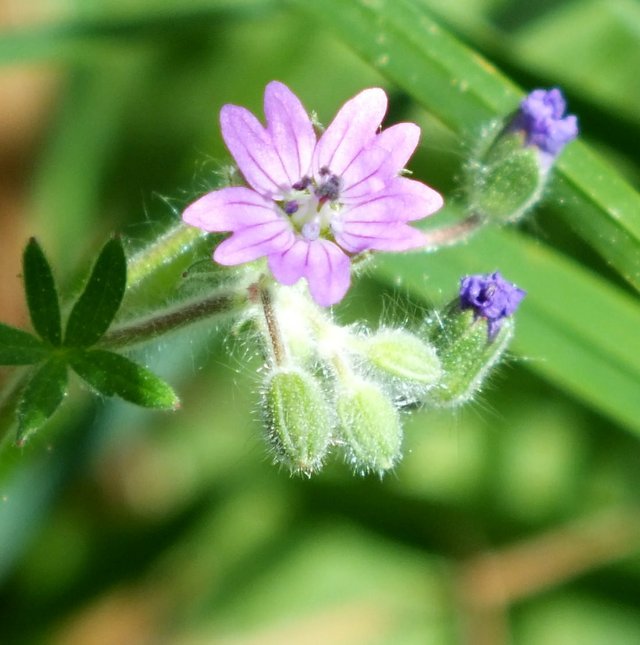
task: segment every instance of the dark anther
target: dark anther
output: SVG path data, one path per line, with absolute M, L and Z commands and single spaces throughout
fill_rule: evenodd
M 295 190 L 305 190 L 311 183 L 311 178 L 307 176 L 305 176 L 291 186 Z

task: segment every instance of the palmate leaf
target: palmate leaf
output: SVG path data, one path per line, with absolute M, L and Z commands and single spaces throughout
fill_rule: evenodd
M 61 345 L 61 320 L 58 296 L 51 268 L 41 248 L 35 238 L 31 238 L 26 247 L 23 256 L 23 274 L 26 297 L 33 326 L 37 333 L 45 340 L 56 346 Z
M 115 317 L 123 298 L 126 285 L 127 269 L 125 253 L 120 238 L 114 238 L 104 246 L 94 266 L 91 274 L 83 292 L 75 304 L 71 312 L 67 323 L 65 335 L 65 345 L 72 347 L 87 347 L 96 343 L 106 331 Z
M 149 370 L 121 355 L 105 350 L 89 350 L 75 352 L 71 357 L 70 363 L 74 370 L 93 388 L 100 394 L 108 397 L 117 396 L 127 401 L 144 407 L 160 409 L 176 409 L 179 405 L 179 399 L 171 387 Z
M 53 414 L 58 408 L 67 394 L 68 378 L 66 361 L 53 357 L 36 370 L 21 393 L 17 408 L 18 428 L 17 440 L 19 444 L 23 444 L 29 436 L 39 429 Z
M 483 124 L 497 116 L 504 116 L 515 108 L 521 95 L 514 86 L 489 63 L 459 42 L 431 18 L 425 6 L 410 0 L 378 0 L 374 2 L 345 2 L 341 0 L 326 0 L 321 3 L 290 0 L 292 4 L 311 15 L 314 22 L 323 23 L 349 46 L 443 122 L 458 133 L 479 132 Z M 554 187 L 562 205 L 556 212 L 636 289 L 640 289 L 640 196 L 605 162 L 577 141 L 570 145 L 559 161 L 556 171 L 557 177 Z
M 22 330 L 0 323 L 0 365 L 26 365 L 39 362 L 49 355 L 49 350 L 42 342 L 32 335 Z

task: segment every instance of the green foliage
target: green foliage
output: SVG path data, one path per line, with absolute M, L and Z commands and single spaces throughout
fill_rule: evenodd
M 100 339 L 110 326 L 120 306 L 125 291 L 127 274 L 127 265 L 123 246 L 120 238 L 114 238 L 105 245 L 97 260 L 82 294 L 76 302 L 68 318 L 65 335 L 65 345 L 69 347 L 87 347 L 93 345 Z
M 52 357 L 36 370 L 30 378 L 20 397 L 17 409 L 18 424 L 17 441 L 19 445 L 23 445 L 30 435 L 42 427 L 58 408 L 67 395 L 68 381 L 67 367 L 66 362 L 57 357 Z
M 398 326 L 447 299 L 462 274 L 498 269 L 529 292 L 515 318 L 513 353 L 475 402 L 456 412 L 419 411 L 406 418 L 404 457 L 391 477 L 355 479 L 340 465 L 311 480 L 290 478 L 265 459 L 255 412 L 256 358 L 236 340 L 240 332 L 205 323 L 163 341 L 143 356 L 185 392 L 182 412 L 160 417 L 130 406 L 72 396 L 25 450 L 5 450 L 0 461 L 0 618 L 3 642 L 23 644 L 116 639 L 133 642 L 303 642 L 311 637 L 320 642 L 446 645 L 478 640 L 530 643 L 640 643 L 639 495 L 638 310 L 636 288 L 640 280 L 638 184 L 638 5 L 631 0 L 558 0 L 531 4 L 516 0 L 288 0 L 283 2 L 198 0 L 109 0 L 52 2 L 46 19 L 33 27 L 17 28 L 0 36 L 1 64 L 59 70 L 63 78 L 47 108 L 46 131 L 29 181 L 31 208 L 27 222 L 47 248 L 64 294 L 79 282 L 66 280 L 96 238 L 116 229 L 127 234 L 131 282 L 150 286 L 128 291 L 124 307 L 144 313 L 173 294 L 182 270 L 210 255 L 212 241 L 175 235 L 176 259 L 157 272 L 136 249 L 163 232 L 190 198 L 217 185 L 220 166 L 228 161 L 216 124 L 219 106 L 230 101 L 259 112 L 265 83 L 275 78 L 290 84 L 325 125 L 343 101 L 365 86 L 382 85 L 392 97 L 388 124 L 409 119 L 422 125 L 422 144 L 410 167 L 415 177 L 437 186 L 450 201 L 469 149 L 488 121 L 514 110 L 523 89 L 561 85 L 581 123 L 581 139 L 562 152 L 543 205 L 517 231 L 486 230 L 463 246 L 432 253 L 382 258 L 357 286 L 340 314 L 348 321 L 362 319 Z M 433 228 L 463 216 L 453 207 L 431 219 Z M 0 402 L 2 429 L 16 411 L 10 396 Z M 15 355 L 15 336 L 0 355 Z
M 36 363 L 42 360 L 48 355 L 49 349 L 40 341 L 32 335 L 19 329 L 0 323 L 0 365 L 26 365 Z
M 55 346 L 59 346 L 61 342 L 61 320 L 58 296 L 51 267 L 40 246 L 35 238 L 31 238 L 24 251 L 23 258 L 23 268 L 24 286 L 32 324 L 37 333 L 46 341 Z
M 75 351 L 70 354 L 70 365 L 97 393 L 107 397 L 116 396 L 140 406 L 159 409 L 176 409 L 179 405 L 179 399 L 171 387 L 149 370 L 121 355 L 110 351 L 96 349 L 84 351 Z

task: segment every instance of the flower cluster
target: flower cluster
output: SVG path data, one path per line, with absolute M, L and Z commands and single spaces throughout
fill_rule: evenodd
M 480 274 L 466 276 L 461 280 L 459 297 L 462 309 L 472 308 L 476 315 L 485 318 L 488 322 L 489 339 L 494 338 L 501 326 L 504 319 L 514 314 L 526 292 L 515 285 L 505 280 L 498 271 L 491 274 L 484 275 Z
M 418 144 L 420 129 L 414 123 L 401 123 L 379 132 L 387 107 L 387 94 L 380 88 L 366 89 L 345 104 L 318 140 L 309 116 L 298 98 L 282 83 L 274 81 L 266 86 L 264 101 L 266 128 L 244 107 L 224 105 L 219 116 L 223 138 L 248 186 L 223 188 L 206 194 L 188 207 L 182 216 L 185 222 L 209 232 L 232 232 L 216 249 L 213 260 L 224 265 L 237 265 L 265 257 L 276 280 L 284 285 L 292 285 L 305 277 L 313 298 L 321 307 L 340 302 L 350 286 L 350 258 L 366 250 L 404 251 L 425 246 L 424 234 L 407 223 L 435 213 L 443 204 L 442 196 L 422 183 L 399 175 Z
M 558 155 L 564 146 L 578 136 L 577 116 L 571 115 L 565 115 L 566 107 L 566 102 L 561 92 L 557 87 L 550 90 L 537 89 L 533 91 L 521 102 L 519 110 L 511 126 L 514 129 L 524 131 L 527 145 L 536 146 L 544 154 L 552 158 Z

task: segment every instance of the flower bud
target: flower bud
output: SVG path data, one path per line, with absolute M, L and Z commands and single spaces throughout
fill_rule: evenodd
M 301 473 L 309 475 L 318 470 L 328 449 L 332 427 L 330 411 L 320 384 L 310 373 L 294 368 L 278 368 L 271 373 L 265 386 L 262 404 L 268 439 L 274 450 L 276 460 L 289 468 L 292 473 Z
M 510 222 L 518 220 L 540 200 L 552 165 L 565 144 L 574 139 L 578 135 L 577 118 L 572 115 L 565 116 L 566 103 L 559 89 L 535 90 L 522 101 L 519 109 L 507 125 L 500 130 L 495 129 L 488 134 L 474 163 L 470 165 L 468 170 L 470 205 L 472 210 L 487 218 Z
M 428 387 L 437 382 L 441 373 L 440 361 L 434 348 L 415 335 L 402 329 L 384 329 L 364 339 L 360 347 L 363 355 L 375 368 L 394 378 L 408 383 Z
M 344 441 L 348 461 L 356 471 L 363 474 L 372 471 L 382 473 L 395 465 L 401 455 L 402 430 L 398 412 L 389 398 L 377 384 L 357 378 L 344 385 L 344 389 L 338 392 L 337 403 L 337 410 L 341 436 Z
M 459 405 L 471 399 L 491 369 L 501 358 L 513 334 L 513 314 L 524 296 L 525 292 L 502 278 L 498 271 L 492 274 L 468 276 L 462 279 L 459 297 L 450 304 L 441 315 L 442 324 L 436 331 L 432 340 L 437 348 L 442 366 L 443 374 L 439 383 L 429 394 L 429 401 L 446 407 Z

